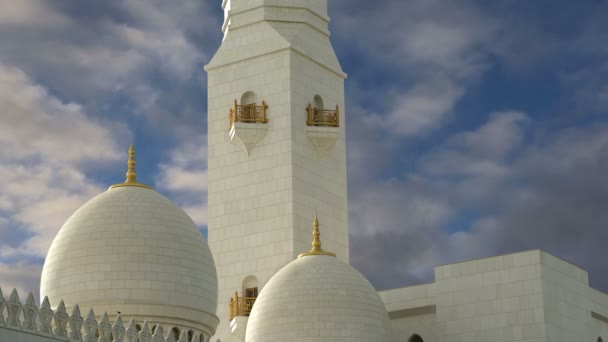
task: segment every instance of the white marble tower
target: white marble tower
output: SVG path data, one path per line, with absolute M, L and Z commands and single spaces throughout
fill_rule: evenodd
M 342 70 L 329 39 L 327 8 L 327 0 L 224 0 L 225 20 L 223 25 L 224 41 L 206 68 L 208 75 L 208 172 L 209 242 L 216 264 L 219 281 L 218 315 L 220 322 L 215 339 L 230 341 L 229 299 L 237 292 L 242 296 L 247 288 L 256 287 L 260 290 L 275 273 L 303 252 L 310 249 L 311 235 L 311 220 L 316 209 L 323 222 L 323 245 L 348 262 L 347 184 L 345 142 L 344 80 L 347 76 Z

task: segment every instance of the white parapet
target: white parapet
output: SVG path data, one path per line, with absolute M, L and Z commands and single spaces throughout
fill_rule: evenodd
M 4 298 L 0 287 L 0 341 L 28 341 L 35 342 L 58 341 L 81 342 L 136 342 L 140 341 L 151 342 L 208 342 L 207 338 L 200 332 L 182 331 L 178 334 L 175 327 L 164 326 L 168 333 L 164 333 L 163 325 L 146 321 L 137 323 L 131 318 L 129 323 L 125 326 L 120 315 L 111 323 L 107 313 L 103 313 L 99 322 L 93 309 L 90 309 L 86 317 L 82 317 L 78 305 L 73 306 L 71 315 L 67 313 L 62 300 L 54 311 L 46 296 L 39 308 L 35 302 L 33 294 L 29 293 L 25 303 L 23 304 L 16 289 L 12 291 L 8 301 Z

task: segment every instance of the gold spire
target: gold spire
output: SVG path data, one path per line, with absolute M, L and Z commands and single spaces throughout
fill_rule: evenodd
M 321 247 L 320 232 L 319 227 L 319 223 L 316 213 L 313 223 L 313 236 L 312 249 L 308 252 L 302 253 L 297 257 L 299 258 L 312 255 L 326 255 L 335 257 L 337 255 L 334 253 L 324 251 Z
M 123 183 L 113 185 L 109 188 L 111 189 L 122 187 L 130 186 L 141 187 L 150 189 L 154 189 L 150 186 L 137 182 L 136 164 L 135 155 L 135 149 L 133 144 L 131 144 L 129 149 L 128 170 L 126 174 L 126 181 Z

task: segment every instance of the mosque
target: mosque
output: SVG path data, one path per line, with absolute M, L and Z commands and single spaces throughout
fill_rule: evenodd
M 185 212 L 149 186 L 138 182 L 134 147 L 129 148 L 127 180 L 94 197 L 72 215 L 57 234 L 45 260 L 40 288 L 42 303 L 36 304 L 32 294 L 21 299 L 16 291 L 0 294 L 0 342 L 50 342 L 54 341 L 107 342 L 344 342 L 348 341 L 411 342 L 601 341 L 608 338 L 608 296 L 589 287 L 586 271 L 542 251 L 536 250 L 435 267 L 435 282 L 379 292 L 349 262 L 346 166 L 344 74 L 329 40 L 327 0 L 224 0 L 223 42 L 208 66 L 208 243 Z

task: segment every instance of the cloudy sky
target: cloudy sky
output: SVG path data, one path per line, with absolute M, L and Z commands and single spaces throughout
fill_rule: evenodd
M 347 122 L 351 261 L 379 290 L 432 281 L 434 265 L 531 249 L 541 248 L 588 270 L 594 287 L 608 292 L 608 273 L 604 272 L 608 253 L 608 81 L 608 2 L 600 0 L 479 1 L 419 0 L 332 0 L 330 6 L 332 40 L 347 74 Z M 0 285 L 5 289 L 16 287 L 37 293 L 41 266 L 52 239 L 67 217 L 88 199 L 124 178 L 126 149 L 132 141 L 138 148 L 139 177 L 184 207 L 206 233 L 206 76 L 203 69 L 221 42 L 221 2 L 208 0 L 0 0 Z

